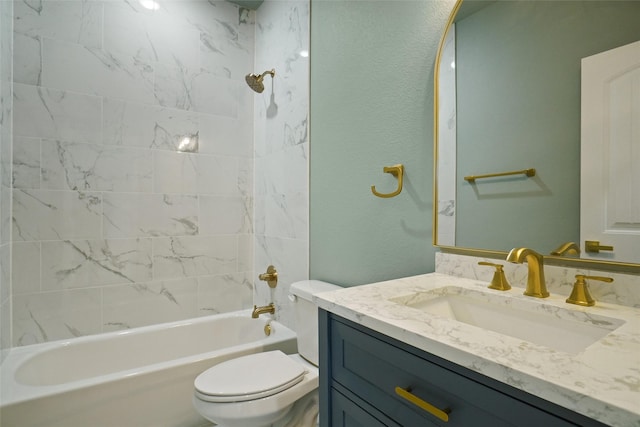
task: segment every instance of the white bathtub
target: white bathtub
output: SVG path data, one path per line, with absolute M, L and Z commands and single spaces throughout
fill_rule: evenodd
M 295 332 L 274 321 L 270 322 L 272 331 L 269 337 L 265 335 L 264 328 L 268 321 L 266 317 L 251 319 L 249 311 L 236 312 L 67 340 L 14 348 L 9 351 L 0 367 L 0 424 L 4 427 L 75 427 L 145 427 L 171 427 L 208 425 L 192 408 L 193 381 L 197 375 L 215 364 L 241 355 L 275 349 L 290 353 L 297 352 Z

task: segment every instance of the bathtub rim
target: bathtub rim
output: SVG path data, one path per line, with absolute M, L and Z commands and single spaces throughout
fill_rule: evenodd
M 246 309 L 238 311 L 222 313 L 139 327 L 128 329 L 28 345 L 4 350 L 3 360 L 0 366 L 0 410 L 4 407 L 46 397 L 115 382 L 125 377 L 134 378 L 182 365 L 201 362 L 204 360 L 223 355 L 231 349 L 236 353 L 240 352 L 245 354 L 259 343 L 270 344 L 296 339 L 296 333 L 288 327 L 277 321 L 267 317 L 260 317 L 257 321 L 263 326 L 269 323 L 276 332 L 259 340 L 207 352 L 195 354 L 111 373 L 53 385 L 29 385 L 18 382 L 15 377 L 19 367 L 30 359 L 50 350 L 81 342 L 89 342 L 115 338 L 123 335 L 140 334 L 150 331 L 209 322 L 216 318 L 251 317 L 251 310 Z

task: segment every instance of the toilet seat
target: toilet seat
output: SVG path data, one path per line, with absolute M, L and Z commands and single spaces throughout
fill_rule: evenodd
M 302 364 L 296 362 L 280 350 L 253 354 L 234 359 L 218 364 L 199 375 L 194 382 L 197 397 L 203 401 L 224 403 L 225 402 L 243 402 L 271 396 L 289 388 L 302 381 L 307 371 Z

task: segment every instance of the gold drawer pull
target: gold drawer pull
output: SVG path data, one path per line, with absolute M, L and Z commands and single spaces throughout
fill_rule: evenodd
M 448 414 L 452 412 L 449 408 L 440 409 L 421 399 L 410 392 L 411 388 L 405 389 L 398 386 L 395 389 L 396 394 L 417 406 L 433 415 L 443 421 L 448 422 L 449 418 Z

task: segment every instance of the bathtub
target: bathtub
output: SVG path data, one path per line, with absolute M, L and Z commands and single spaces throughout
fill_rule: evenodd
M 213 365 L 241 355 L 276 349 L 295 354 L 297 350 L 295 333 L 281 324 L 268 318 L 252 319 L 249 311 L 236 312 L 66 340 L 9 349 L 0 367 L 0 424 L 4 427 L 30 427 L 35 426 L 58 427 L 130 427 L 180 427 L 210 425 L 192 409 L 193 382 L 196 376 Z M 269 322 L 271 334 L 266 336 L 264 329 Z

